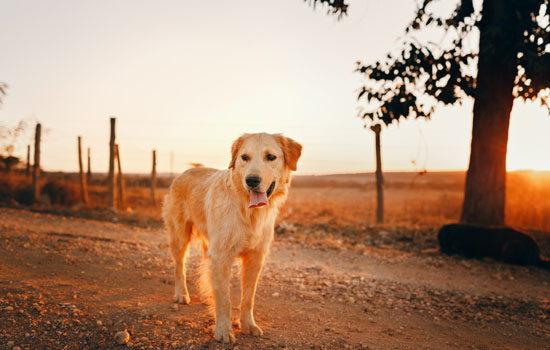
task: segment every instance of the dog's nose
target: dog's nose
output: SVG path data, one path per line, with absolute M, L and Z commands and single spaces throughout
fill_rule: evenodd
M 246 178 L 246 183 L 250 188 L 254 188 L 258 186 L 259 185 L 261 181 L 260 177 L 254 176 L 250 176 Z

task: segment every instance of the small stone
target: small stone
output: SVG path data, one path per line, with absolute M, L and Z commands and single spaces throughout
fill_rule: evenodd
M 3 309 L 6 311 L 13 311 L 13 307 L 9 306 L 8 306 Z
M 8 341 L 7 344 L 8 347 L 13 347 L 15 343 L 13 342 L 15 341 Z
M 102 326 L 103 325 L 102 321 L 98 320 L 96 322 L 98 326 Z
M 22 349 L 18 346 L 15 346 L 11 349 L 14 350 L 20 350 Z
M 128 330 L 123 330 L 125 331 L 120 331 L 115 334 L 114 338 L 117 343 L 121 345 L 128 344 L 128 343 L 130 339 L 130 334 L 126 331 Z
M 279 297 L 280 294 L 278 292 L 274 292 L 272 295 L 272 297 Z

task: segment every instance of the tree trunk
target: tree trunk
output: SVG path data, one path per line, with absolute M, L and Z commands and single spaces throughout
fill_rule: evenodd
M 482 19 L 480 25 L 480 43 L 476 92 L 473 113 L 473 122 L 470 161 L 465 184 L 465 194 L 460 222 L 483 225 L 503 225 L 505 220 L 506 158 L 510 115 L 514 99 L 513 94 L 514 81 L 517 73 L 517 50 L 514 43 L 521 42 L 522 31 L 518 19 L 518 13 L 515 8 L 514 0 L 487 0 L 483 1 Z

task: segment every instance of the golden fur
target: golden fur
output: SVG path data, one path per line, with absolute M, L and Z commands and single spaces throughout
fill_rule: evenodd
M 194 168 L 188 170 L 175 179 L 164 202 L 163 216 L 170 238 L 170 245 L 175 263 L 175 302 L 189 303 L 190 299 L 186 283 L 185 256 L 192 237 L 196 236 L 202 240 L 206 267 L 201 277 L 201 292 L 205 297 L 212 296 L 214 301 L 216 322 L 215 329 L 215 337 L 217 341 L 234 342 L 235 338 L 231 325 L 230 313 L 231 309 L 229 292 L 232 262 L 239 257 L 242 262 L 242 286 L 240 322 L 242 332 L 247 334 L 262 335 L 262 331 L 255 323 L 253 315 L 254 298 L 258 279 L 272 240 L 276 216 L 287 196 L 292 170 L 296 170 L 297 161 L 301 154 L 302 146 L 293 140 L 278 134 L 243 134 L 232 145 L 229 169 L 221 170 L 206 168 Z M 262 178 L 257 191 L 266 192 L 272 182 L 275 182 L 275 187 L 269 198 L 269 205 L 249 209 L 249 188 L 246 182 L 247 176 L 256 176 Z

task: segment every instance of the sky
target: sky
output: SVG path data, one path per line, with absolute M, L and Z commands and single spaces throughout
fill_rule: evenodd
M 117 117 L 117 134 L 123 170 L 132 173 L 150 172 L 152 149 L 158 150 L 158 172 L 182 172 L 195 162 L 222 169 L 229 165 L 231 142 L 243 133 L 258 132 L 283 133 L 303 144 L 304 150 L 297 170 L 301 175 L 374 171 L 374 135 L 356 115 L 361 104 L 356 98 L 363 77 L 354 72 L 357 60 L 368 63 L 384 58 L 387 52 L 398 46 L 415 9 L 415 2 L 407 0 L 350 0 L 349 15 L 341 20 L 326 15 L 326 9 L 319 7 L 315 10 L 302 0 L 164 1 L 125 0 L 61 1 L 0 0 L 0 81 L 9 85 L 0 113 L 0 123 L 13 126 L 20 120 L 42 123 L 44 130 L 41 159 L 45 170 L 77 171 L 77 136 L 82 136 L 83 148 L 91 148 L 92 170 L 102 172 L 108 169 L 109 117 Z M 385 171 L 464 170 L 468 165 L 472 118 L 472 102 L 467 100 L 462 106 L 439 108 L 431 120 L 410 120 L 384 128 L 382 134 L 383 167 Z M 510 125 L 508 169 L 550 170 L 550 157 L 540 157 L 550 151 L 550 118 L 547 110 L 535 104 L 515 101 Z M 16 155 L 24 155 L 32 130 L 16 149 Z

